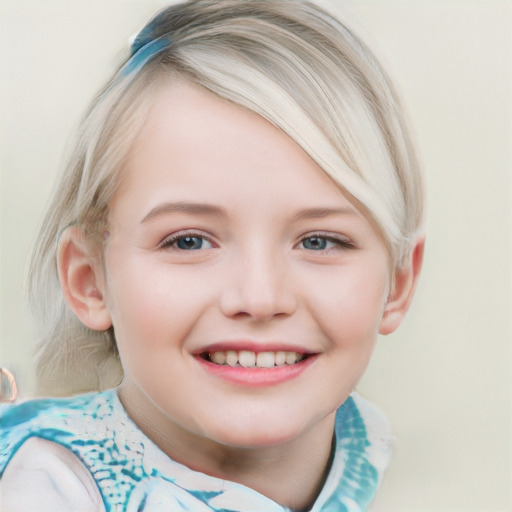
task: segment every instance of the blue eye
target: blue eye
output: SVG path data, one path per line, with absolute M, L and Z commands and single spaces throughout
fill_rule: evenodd
M 328 245 L 329 241 L 324 237 L 312 236 L 302 240 L 302 244 L 305 249 L 318 251 L 326 249 Z
M 339 248 L 339 249 L 353 247 L 353 245 L 350 241 L 343 239 L 339 239 L 335 237 L 331 236 L 321 235 L 315 235 L 303 238 L 300 243 L 303 249 L 314 251 L 324 251 Z
M 200 237 L 193 237 L 187 236 L 178 239 L 175 243 L 176 247 L 183 250 L 198 250 L 203 248 L 204 239 Z
M 204 249 L 208 249 L 212 248 L 212 244 L 209 240 L 202 236 L 189 235 L 185 234 L 172 237 L 164 241 L 161 246 L 164 248 L 169 247 L 181 250 L 188 251 L 192 251 Z

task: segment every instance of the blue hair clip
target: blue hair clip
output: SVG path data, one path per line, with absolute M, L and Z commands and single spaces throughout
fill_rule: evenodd
M 172 43 L 171 37 L 165 36 L 155 37 L 155 29 L 160 25 L 166 14 L 162 13 L 158 15 L 143 28 L 132 43 L 131 48 L 131 56 L 124 66 L 121 71 L 122 75 L 126 76 L 139 71 L 151 60 L 157 55 L 169 48 Z
M 151 60 L 157 55 L 171 46 L 172 42 L 170 38 L 164 36 L 159 38 L 152 40 L 141 46 L 133 53 L 131 57 L 122 68 L 121 72 L 123 76 L 127 76 L 131 74 L 139 71 Z M 131 48 L 135 47 L 135 41 Z

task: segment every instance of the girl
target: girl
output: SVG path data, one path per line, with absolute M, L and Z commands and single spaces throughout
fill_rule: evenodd
M 133 43 L 130 56 L 96 98 L 82 124 L 76 147 L 45 219 L 31 269 L 31 295 L 44 326 L 39 363 L 40 386 L 47 395 L 83 395 L 29 402 L 3 410 L 0 467 L 5 511 L 158 511 L 191 510 L 281 511 L 285 510 L 366 511 L 377 489 L 389 457 L 389 426 L 380 413 L 353 391 L 368 363 L 378 335 L 396 330 L 410 305 L 421 266 L 423 198 L 421 175 L 403 114 L 390 81 L 363 40 L 343 20 L 313 2 L 292 0 L 193 0 L 166 8 L 148 23 Z

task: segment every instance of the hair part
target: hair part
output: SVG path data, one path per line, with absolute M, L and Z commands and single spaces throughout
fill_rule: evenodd
M 192 0 L 163 9 L 142 31 L 149 41 L 163 37 L 173 42 L 130 74 L 122 72 L 137 54 L 128 58 L 93 102 L 82 123 L 75 147 L 47 212 L 32 258 L 28 290 L 32 305 L 42 326 L 38 360 L 38 381 L 41 394 L 68 394 L 111 387 L 121 382 L 122 374 L 113 329 L 100 333 L 84 327 L 65 303 L 58 280 L 56 257 L 59 237 L 68 225 L 78 225 L 92 244 L 101 247 L 102 235 L 108 224 L 108 205 L 122 177 L 123 164 L 145 121 L 156 88 L 177 78 L 190 81 L 225 99 L 257 113 L 289 135 L 368 215 L 387 243 L 393 265 L 400 268 L 409 258 L 413 242 L 422 228 L 424 204 L 423 180 L 407 120 L 392 83 L 366 42 L 344 20 L 309 1 L 287 0 Z

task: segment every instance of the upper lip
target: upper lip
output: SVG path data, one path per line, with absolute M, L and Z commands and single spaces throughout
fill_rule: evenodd
M 250 351 L 258 353 L 263 352 L 296 352 L 300 354 L 312 355 L 318 352 L 299 345 L 290 343 L 275 341 L 238 340 L 232 340 L 230 341 L 222 341 L 216 342 L 206 345 L 195 351 L 194 354 L 197 355 L 222 351 Z

